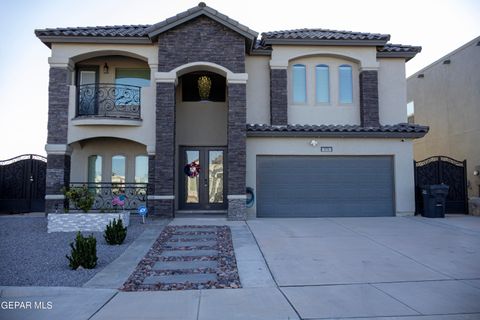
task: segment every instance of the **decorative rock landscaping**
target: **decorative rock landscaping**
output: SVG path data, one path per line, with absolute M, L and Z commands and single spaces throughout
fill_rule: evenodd
M 161 234 L 147 254 L 140 262 L 134 272 L 123 286 L 122 290 L 127 291 L 181 290 L 190 289 L 231 288 L 241 288 L 233 247 L 230 228 L 226 226 L 167 226 Z

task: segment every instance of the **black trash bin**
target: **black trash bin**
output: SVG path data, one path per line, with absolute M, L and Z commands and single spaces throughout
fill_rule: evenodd
M 445 218 L 445 204 L 449 189 L 449 185 L 441 184 L 439 185 L 428 185 L 424 186 L 422 190 L 423 200 L 423 212 L 422 216 L 430 218 Z

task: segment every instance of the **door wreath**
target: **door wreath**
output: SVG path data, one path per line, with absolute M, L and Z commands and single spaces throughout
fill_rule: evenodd
M 194 162 L 189 163 L 184 166 L 184 172 L 188 177 L 193 178 L 197 177 L 199 175 L 200 171 L 200 167 L 199 163 L 198 163 L 194 161 Z

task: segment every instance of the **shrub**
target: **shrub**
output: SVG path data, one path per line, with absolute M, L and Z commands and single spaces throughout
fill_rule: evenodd
M 108 224 L 106 228 L 104 233 L 104 237 L 107 243 L 111 245 L 122 244 L 127 234 L 127 228 L 123 226 L 123 224 L 122 219 L 119 218 L 118 220 L 114 219 Z
M 69 267 L 75 271 L 80 266 L 87 269 L 94 269 L 97 263 L 96 246 L 96 239 L 93 234 L 87 237 L 82 236 L 82 235 L 79 231 L 76 236 L 75 243 L 70 243 L 71 251 L 71 256 L 65 255 L 69 261 Z
M 73 203 L 75 207 L 81 210 L 86 213 L 91 209 L 94 203 L 95 197 L 93 192 L 85 185 L 81 187 L 72 187 L 68 189 L 64 189 L 64 193 L 66 198 Z

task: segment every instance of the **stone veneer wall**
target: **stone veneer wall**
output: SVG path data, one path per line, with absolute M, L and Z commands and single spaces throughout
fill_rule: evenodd
M 65 68 L 51 67 L 49 73 L 49 98 L 48 121 L 48 129 L 47 144 L 67 144 L 68 118 L 69 90 L 68 82 L 69 78 L 69 70 Z M 46 195 L 63 195 L 61 189 L 70 182 L 70 155 L 56 155 L 48 154 L 47 159 L 46 184 Z M 45 204 L 46 208 L 46 212 L 54 212 L 54 209 L 63 210 L 66 201 L 62 199 L 48 199 Z
M 287 80 L 287 69 L 270 69 L 270 105 L 271 121 L 271 125 L 284 125 L 288 124 L 288 113 Z
M 228 195 L 238 196 L 245 195 L 246 189 L 246 98 L 246 84 L 229 84 L 228 89 L 228 102 L 229 106 L 228 115 L 228 150 L 227 154 L 228 166 L 228 173 L 227 177 L 228 183 Z M 246 212 L 245 199 L 228 199 L 228 218 L 231 220 L 246 220 Z
M 99 232 L 103 232 L 108 224 L 115 219 L 122 219 L 123 224 L 125 227 L 129 227 L 130 216 L 130 212 L 121 212 L 119 213 L 80 213 L 48 214 L 48 219 L 47 231 L 48 233 L 55 232 L 74 232 L 78 231 Z
M 245 73 L 245 41 L 244 37 L 219 23 L 205 16 L 201 16 L 169 30 L 159 35 L 158 72 L 168 72 L 179 66 L 192 62 L 204 61 L 220 65 L 235 73 Z M 173 83 L 157 83 L 157 90 L 156 115 L 157 133 L 156 154 L 151 161 L 155 162 L 154 183 L 156 196 L 170 196 L 176 193 L 174 182 L 175 166 L 175 88 Z M 228 194 L 245 195 L 245 172 L 246 164 L 245 160 L 246 140 L 245 130 L 246 120 L 246 95 L 245 84 L 228 84 L 229 99 L 228 134 Z M 154 212 L 173 217 L 174 205 L 174 200 L 161 199 L 149 201 Z M 239 209 L 240 205 L 232 206 L 235 212 L 231 214 L 229 209 L 229 216 L 234 215 L 244 220 L 246 216 L 246 210 Z
M 361 125 L 364 127 L 377 127 L 380 125 L 379 120 L 379 111 L 378 88 L 378 72 L 374 70 L 366 70 L 360 72 L 359 78 L 360 90 L 360 115 Z

